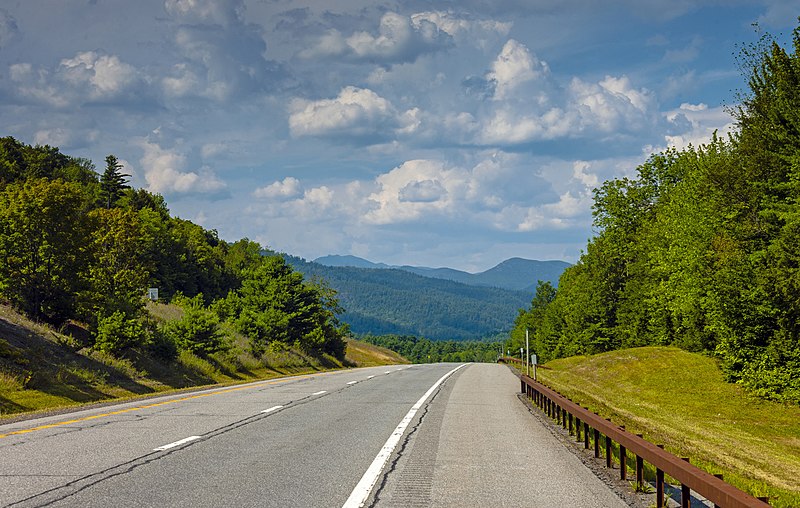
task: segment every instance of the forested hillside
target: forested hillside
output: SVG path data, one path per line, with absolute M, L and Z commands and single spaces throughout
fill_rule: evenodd
M 331 267 L 288 256 L 288 262 L 311 280 L 321 278 L 334 289 L 344 310 L 341 319 L 348 324 L 354 333 L 415 335 L 437 340 L 460 339 L 479 339 L 508 331 L 519 308 L 529 304 L 530 293 L 487 287 L 476 287 L 450 281 L 420 276 L 400 269 L 372 269 L 348 267 Z
M 233 344 L 219 331 L 222 323 L 246 337 L 250 354 L 258 357 L 269 348 L 295 348 L 307 355 L 343 357 L 347 330 L 335 316 L 341 310 L 331 289 L 305 280 L 278 256 L 262 256 L 262 246 L 245 239 L 230 244 L 219 239 L 216 232 L 170 215 L 163 197 L 125 185 L 128 177 L 115 157 L 109 154 L 103 174 L 98 174 L 90 160 L 73 158 L 50 146 L 29 146 L 13 138 L 0 138 L 0 299 L 34 320 L 87 332 L 79 334 L 86 347 L 122 358 L 144 353 L 172 360 L 184 351 L 201 357 L 228 352 Z M 145 311 L 145 298 L 149 288 L 158 288 L 161 301 L 171 301 L 183 308 L 183 319 L 159 326 Z
M 519 314 L 511 340 L 517 348 L 524 340 L 525 327 L 532 331 L 533 348 L 542 360 L 644 345 L 676 345 L 691 351 L 705 351 L 718 357 L 729 380 L 739 382 L 760 395 L 800 403 L 800 28 L 793 32 L 793 52 L 789 52 L 767 37 L 742 51 L 740 62 L 747 75 L 749 90 L 741 95 L 742 104 L 733 110 L 739 132 L 727 139 L 716 137 L 706 146 L 660 152 L 638 167 L 636 177 L 608 181 L 595 191 L 593 212 L 596 234 L 577 263 L 562 274 L 557 292 L 550 284 L 541 284 L 529 310 Z
M 508 259 L 485 271 L 477 273 L 471 273 L 450 268 L 434 268 L 415 266 L 392 266 L 381 263 L 373 263 L 367 260 L 353 256 L 343 256 L 332 255 L 318 258 L 313 262 L 330 267 L 344 267 L 394 269 L 402 270 L 426 277 L 450 280 L 469 285 L 495 287 L 518 291 L 534 292 L 538 280 L 547 281 L 556 286 L 560 275 L 570 265 L 566 262 L 555 260 L 544 261 L 515 258 Z

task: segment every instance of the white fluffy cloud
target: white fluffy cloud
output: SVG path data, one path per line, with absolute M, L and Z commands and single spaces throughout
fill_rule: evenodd
M 87 103 L 103 103 L 124 100 L 132 100 L 143 94 L 145 84 L 140 74 L 135 67 L 122 61 L 118 56 L 95 51 L 86 51 L 61 60 L 58 66 L 51 70 L 28 63 L 16 63 L 9 67 L 11 79 L 19 96 L 59 108 L 72 107 Z
M 509 97 L 514 91 L 519 89 L 524 84 L 550 74 L 547 64 L 541 61 L 522 44 L 512 38 L 503 47 L 497 58 L 492 64 L 492 68 L 486 77 L 495 84 L 495 90 L 493 98 L 498 101 Z
M 659 151 L 669 146 L 682 149 L 691 145 L 695 147 L 708 143 L 716 131 L 720 137 L 724 137 L 729 133 L 734 132 L 736 128 L 735 121 L 728 113 L 724 107 L 709 108 L 706 104 L 694 104 L 684 103 L 678 108 L 666 113 L 666 118 L 672 125 L 680 125 L 679 132 L 674 134 L 667 134 L 664 138 L 665 146 L 646 148 L 651 151 Z
M 618 132 L 635 132 L 640 131 L 658 117 L 655 100 L 647 90 L 636 90 L 626 76 L 618 77 L 607 76 L 598 83 L 588 83 L 576 78 L 570 83 L 571 105 L 580 115 L 580 124 L 576 127 L 581 131 L 586 130 L 593 132 L 609 133 Z
M 427 159 L 409 160 L 369 181 L 353 181 L 342 185 L 312 187 L 302 191 L 303 185 L 296 178 L 288 177 L 255 191 L 258 197 L 269 198 L 267 213 L 272 216 L 283 216 L 289 211 L 296 216 L 313 221 L 338 219 L 363 228 L 378 228 L 389 225 L 422 224 L 441 227 L 445 224 L 469 224 L 474 228 L 511 232 L 526 232 L 559 229 L 588 222 L 592 188 L 597 184 L 598 178 L 589 162 L 577 161 L 573 165 L 560 168 L 546 179 L 540 172 L 532 169 L 528 158 L 501 152 L 487 153 L 472 166 L 455 166 L 441 160 Z
M 137 72 L 134 67 L 123 62 L 116 55 L 106 55 L 93 51 L 79 53 L 72 58 L 62 60 L 59 67 L 59 72 L 65 81 L 75 87 L 88 87 L 90 99 L 103 99 L 116 97 L 134 85 L 137 80 Z
M 173 150 L 164 149 L 156 143 L 141 139 L 138 144 L 144 153 L 140 160 L 148 187 L 150 191 L 163 194 L 212 194 L 221 192 L 227 186 L 208 167 L 204 167 L 197 171 L 185 171 L 187 164 L 187 159 L 185 155 Z
M 349 86 L 342 89 L 337 98 L 312 101 L 297 99 L 290 104 L 289 126 L 293 136 L 331 136 L 335 137 L 350 136 L 374 138 L 382 138 L 404 130 L 413 130 L 416 120 L 414 111 L 399 113 L 391 103 L 371 90 Z
M 256 198 L 278 199 L 283 200 L 295 198 L 299 196 L 302 192 L 302 189 L 299 180 L 293 177 L 286 177 L 281 181 L 277 181 L 267 186 L 256 189 L 253 194 Z
M 508 35 L 513 25 L 511 22 L 486 19 L 470 19 L 457 15 L 451 11 L 427 11 L 419 13 L 411 14 L 411 21 L 413 26 L 418 28 L 422 27 L 424 22 L 432 23 L 440 30 L 446 33 L 459 42 L 470 43 L 482 46 L 495 37 Z
M 376 35 L 366 31 L 358 31 L 346 36 L 336 29 L 331 29 L 319 39 L 316 45 L 299 53 L 306 58 L 316 58 L 333 56 L 358 61 L 367 61 L 387 64 L 413 61 L 422 54 L 436 51 L 450 44 L 450 36 L 445 30 L 440 30 L 437 24 L 422 17 L 411 18 L 394 12 L 387 12 L 381 17 Z

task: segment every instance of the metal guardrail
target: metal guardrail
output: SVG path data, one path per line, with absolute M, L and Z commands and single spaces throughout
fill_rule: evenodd
M 641 435 L 633 434 L 592 412 L 528 376 L 520 374 L 521 392 L 526 394 L 540 409 L 575 436 L 579 442 L 583 440 L 585 450 L 590 448 L 590 430 L 593 438 L 595 458 L 601 458 L 600 447 L 601 437 L 605 447 L 606 467 L 613 467 L 613 442 L 618 444 L 620 461 L 626 467 L 620 467 L 620 478 L 626 481 L 628 469 L 628 452 L 635 456 L 636 487 L 642 489 L 644 482 L 644 461 L 656 468 L 656 507 L 664 507 L 664 475 L 667 474 L 681 483 L 681 507 L 689 507 L 692 490 L 714 503 L 715 507 L 732 508 L 760 508 L 769 506 L 767 498 L 756 498 L 723 481 L 721 476 L 713 475 L 689 463 L 689 458 L 680 458 L 666 451 L 661 447 L 643 439 Z M 501 357 L 500 362 L 523 364 L 519 359 Z

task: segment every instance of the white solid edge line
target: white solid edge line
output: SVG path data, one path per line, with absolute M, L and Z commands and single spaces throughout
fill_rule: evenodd
M 284 407 L 283 405 L 277 405 L 262 411 L 261 410 L 262 415 L 264 413 L 269 413 L 275 411 Z
M 153 451 L 164 451 L 198 439 L 201 439 L 201 436 L 191 436 L 181 440 L 159 447 L 153 449 Z
M 378 479 L 382 470 L 399 442 L 405 430 L 424 403 L 441 383 L 448 377 L 467 364 L 462 364 L 445 374 L 437 381 L 427 391 L 412 407 L 389 437 L 354 489 L 342 508 L 358 508 L 363 507 Z
M 316 392 L 311 395 L 320 395 L 328 392 L 326 390 L 322 390 L 317 392 Z

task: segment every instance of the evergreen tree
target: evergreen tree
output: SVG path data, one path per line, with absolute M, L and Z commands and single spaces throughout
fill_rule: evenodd
M 122 165 L 114 155 L 108 155 L 105 160 L 107 165 L 105 170 L 100 180 L 101 188 L 102 206 L 108 209 L 112 208 L 123 194 L 125 189 L 130 188 L 127 184 L 127 180 L 131 175 L 121 173 Z

